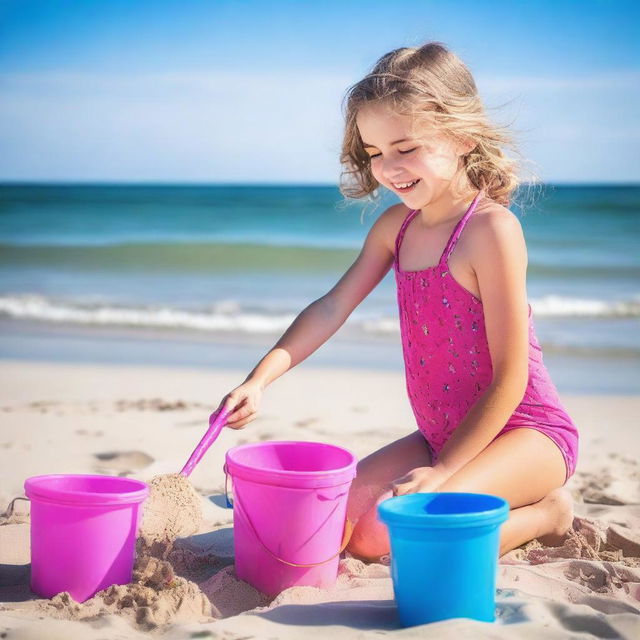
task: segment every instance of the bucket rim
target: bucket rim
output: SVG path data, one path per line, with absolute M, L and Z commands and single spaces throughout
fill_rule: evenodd
M 95 474 L 44 474 L 27 478 L 24 483 L 25 494 L 28 498 L 46 502 L 70 504 L 81 506 L 90 505 L 125 505 L 143 502 L 149 495 L 150 489 L 146 482 L 133 478 Z M 47 486 L 47 481 L 65 479 L 76 479 L 108 479 L 117 483 L 128 484 L 138 488 L 129 491 L 117 492 L 73 491 L 58 487 Z
M 381 502 L 377 508 L 379 516 L 385 523 L 410 528 L 439 528 L 487 526 L 503 523 L 508 517 L 510 507 L 508 502 L 502 498 L 493 494 L 466 492 L 418 492 L 389 498 Z M 445 497 L 454 495 L 458 497 L 464 496 L 471 500 L 480 498 L 494 502 L 495 506 L 478 510 L 458 513 L 428 513 L 424 512 L 404 513 L 400 511 L 401 506 L 414 503 L 425 505 L 438 496 Z
M 358 460 L 354 453 L 344 447 L 325 442 L 304 440 L 270 440 L 237 445 L 227 450 L 225 457 L 227 467 L 233 476 L 233 471 L 238 472 L 247 479 L 266 481 L 276 478 L 283 481 L 292 481 L 329 482 L 333 481 L 339 484 L 343 483 L 346 476 L 350 478 L 356 475 L 356 469 Z M 240 450 L 262 447 L 266 445 L 290 445 L 292 444 L 308 444 L 342 451 L 350 457 L 348 464 L 331 469 L 312 471 L 304 471 L 273 469 L 259 469 L 235 460 L 232 455 Z

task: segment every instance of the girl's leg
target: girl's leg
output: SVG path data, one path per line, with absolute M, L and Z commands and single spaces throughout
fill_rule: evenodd
M 573 519 L 572 500 L 568 490 L 561 488 L 565 480 L 565 468 L 564 459 L 556 444 L 541 432 L 527 428 L 517 428 L 499 436 L 471 461 L 439 487 L 439 491 L 486 493 L 500 496 L 509 502 L 511 509 L 509 518 L 500 528 L 500 555 L 534 538 L 553 545 L 570 527 Z M 367 502 L 360 503 L 361 509 L 369 505 L 369 510 L 361 514 L 351 543 L 346 549 L 361 559 L 374 560 L 389 552 L 389 541 L 386 526 L 378 521 L 375 507 L 381 500 L 391 496 L 391 492 L 384 493 L 384 485 L 419 466 L 428 466 L 428 463 L 417 464 L 413 461 L 385 476 L 375 492 L 372 487 Z
M 573 517 L 573 502 L 570 492 L 566 489 L 561 487 L 553 490 L 539 502 L 511 510 L 507 521 L 500 528 L 500 556 L 535 538 L 539 539 L 543 544 L 552 545 L 558 544 L 564 535 L 572 525 Z
M 537 429 L 522 427 L 505 432 L 495 439 L 477 456 L 439 487 L 439 491 L 487 493 L 503 497 L 510 505 L 511 509 L 508 520 L 500 527 L 500 556 L 505 553 L 536 537 L 544 543 L 555 544 L 571 526 L 573 519 L 573 503 L 570 493 L 564 488 L 566 469 L 564 458 L 557 444 Z
M 357 468 L 357 474 L 351 486 L 347 508 L 347 519 L 353 528 L 349 544 L 346 548 L 351 554 L 363 559 L 375 559 L 389 551 L 389 542 L 386 526 L 377 520 L 376 509 L 378 503 L 393 495 L 387 488 L 390 482 L 404 475 L 414 468 L 432 465 L 431 452 L 429 445 L 421 432 L 418 430 L 381 448 L 359 461 Z

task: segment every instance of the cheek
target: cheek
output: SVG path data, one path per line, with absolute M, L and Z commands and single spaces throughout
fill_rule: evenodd
M 445 146 L 432 148 L 427 152 L 408 155 L 401 164 L 406 170 L 415 175 L 427 178 L 439 178 L 448 179 L 452 177 L 457 169 L 457 157 Z M 374 159 L 370 164 L 371 173 L 378 182 L 384 183 L 385 179 L 381 172 L 382 163 Z
M 435 148 L 428 158 L 428 165 L 431 172 L 435 175 L 445 178 L 449 178 L 453 176 L 457 170 L 458 162 L 457 157 L 448 147 L 444 146 Z
M 379 162 L 373 161 L 370 164 L 370 169 L 373 176 L 378 182 L 383 182 L 384 180 L 381 174 Z

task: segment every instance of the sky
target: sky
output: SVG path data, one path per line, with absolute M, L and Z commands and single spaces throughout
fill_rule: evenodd
M 639 43 L 640 5 L 637 1 L 553 0 L 324 1 L 132 0 L 0 0 L 0 181 L 88 182 L 337 184 L 341 170 L 339 159 L 343 126 L 342 100 L 349 86 L 361 79 L 384 53 L 401 46 L 419 46 L 429 41 L 440 41 L 458 55 L 470 69 L 491 120 L 511 128 L 525 161 L 523 177 L 555 183 L 637 183 L 640 178 L 640 47 Z

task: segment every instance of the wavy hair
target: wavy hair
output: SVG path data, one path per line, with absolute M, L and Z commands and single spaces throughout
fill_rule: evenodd
M 461 158 L 463 169 L 471 185 L 477 189 L 483 189 L 488 197 L 505 206 L 511 205 L 513 191 L 523 182 L 517 175 L 523 164 L 505 155 L 503 147 L 510 147 L 517 156 L 522 156 L 508 127 L 495 124 L 489 120 L 470 71 L 460 59 L 441 42 L 430 42 L 419 47 L 402 47 L 388 52 L 379 59 L 370 73 L 347 89 L 342 105 L 345 127 L 340 158 L 343 169 L 340 178 L 340 191 L 345 197 L 358 199 L 377 194 L 380 184 L 372 174 L 369 154 L 365 151 L 356 123 L 357 114 L 363 106 L 372 103 L 384 105 L 394 112 L 411 118 L 413 133 L 420 137 L 421 125 L 427 125 L 451 140 L 472 140 L 476 146 Z

